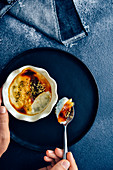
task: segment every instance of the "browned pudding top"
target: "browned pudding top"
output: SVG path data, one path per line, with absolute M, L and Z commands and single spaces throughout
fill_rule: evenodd
M 73 107 L 74 103 L 73 101 L 72 103 L 72 99 L 69 99 L 64 105 L 60 112 L 58 116 L 58 121 L 59 123 L 64 122 L 65 122 L 70 115 L 72 107 Z
M 34 113 L 32 113 L 32 108 L 31 106 L 36 98 L 41 94 L 45 92 L 49 92 L 49 101 L 51 97 L 51 86 L 47 79 L 40 73 L 35 71 L 30 68 L 25 68 L 24 70 L 15 77 L 9 87 L 8 92 L 9 100 L 11 104 L 19 113 L 26 114 L 30 115 Z M 46 99 L 47 101 L 47 97 L 46 95 Z

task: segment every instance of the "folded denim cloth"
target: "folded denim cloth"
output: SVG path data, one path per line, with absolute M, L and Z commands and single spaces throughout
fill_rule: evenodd
M 17 0 L 0 0 L 3 2 L 7 4 L 11 4 L 15 2 Z
M 79 39 L 80 39 L 86 36 L 87 35 L 87 31 L 85 29 L 76 9 L 75 4 L 73 1 L 73 0 L 41 0 L 19 0 L 18 3 L 16 3 L 14 7 L 10 9 L 10 14 L 11 14 L 18 19 L 27 24 L 34 27 L 36 29 L 49 36 L 50 37 L 54 38 L 67 46 L 71 45 L 73 43 Z
M 13 7 L 17 0 L 0 0 L 0 18 L 1 18 L 5 15 L 7 11 L 9 11 L 10 8 Z

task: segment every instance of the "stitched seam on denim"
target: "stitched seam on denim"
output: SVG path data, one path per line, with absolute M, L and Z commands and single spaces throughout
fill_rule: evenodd
M 60 29 L 58 19 L 56 11 L 55 0 L 51 0 L 52 11 L 55 17 L 56 22 L 55 23 L 55 29 L 58 39 L 60 39 L 62 42 L 61 34 L 60 33 Z
M 0 18 L 2 18 L 14 5 L 19 1 L 17 0 L 17 1 L 10 5 L 4 5 L 8 8 L 4 11 L 4 7 L 5 8 L 4 6 L 0 11 Z M 1 11 L 2 11 L 2 12 L 1 13 Z
M 86 36 L 85 32 L 83 32 L 79 34 L 78 35 L 63 41 L 62 42 L 64 45 L 69 46 L 69 44 L 74 43 L 72 42 L 77 41 Z

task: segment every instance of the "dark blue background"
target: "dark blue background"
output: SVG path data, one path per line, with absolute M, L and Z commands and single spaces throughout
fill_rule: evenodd
M 113 23 L 112 8 L 112 4 L 111 0 L 98 2 L 97 0 L 92 0 L 87 6 L 87 8 L 83 8 L 83 12 L 87 17 L 87 23 L 90 31 L 87 37 L 73 44 L 67 48 L 54 40 L 50 39 L 42 34 L 38 32 L 33 28 L 26 25 L 18 20 L 14 18 L 9 15 L 5 15 L 0 21 L 0 72 L 13 57 L 22 52 L 28 49 L 39 47 L 52 47 L 61 49 L 70 52 L 76 56 L 85 63 L 92 73 L 97 83 L 99 91 L 99 95 L 100 99 L 99 107 L 96 119 L 92 127 L 88 133 L 77 143 L 70 148 L 74 155 L 77 163 L 80 170 L 100 170 L 102 169 L 109 170 L 113 169 Z M 11 141 L 9 148 L 0 160 L 0 169 L 9 170 L 20 170 L 37 169 L 44 166 L 43 158 L 44 154 L 29 150 Z M 88 2 L 84 0 L 86 3 Z

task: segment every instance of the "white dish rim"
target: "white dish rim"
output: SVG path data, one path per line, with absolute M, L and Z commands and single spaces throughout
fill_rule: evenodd
M 30 122 L 34 122 L 47 116 L 50 114 L 58 99 L 57 88 L 57 84 L 56 82 L 49 74 L 45 69 L 37 67 L 30 65 L 25 65 L 27 66 L 20 67 L 20 68 L 15 70 L 10 73 L 5 82 L 2 89 L 3 102 L 9 112 L 16 118 L 20 120 L 22 120 Z M 40 113 L 35 115 L 29 116 L 31 115 L 25 115 L 20 113 L 16 111 L 10 103 L 8 95 L 8 89 L 11 83 L 16 76 L 21 72 L 22 72 L 23 68 L 24 69 L 27 68 L 31 68 L 35 71 L 36 71 L 40 73 L 47 79 L 51 86 L 52 92 L 52 97 L 50 102 L 43 112 Z

